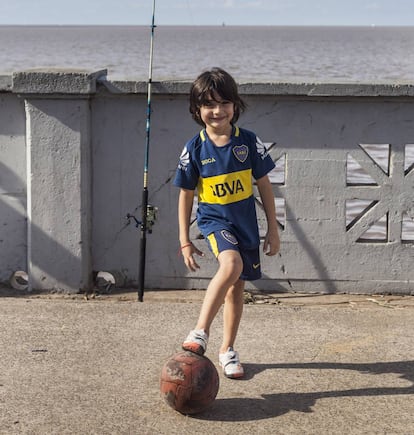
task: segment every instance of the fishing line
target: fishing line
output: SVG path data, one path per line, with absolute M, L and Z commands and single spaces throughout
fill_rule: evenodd
M 195 25 L 193 16 L 192 11 L 190 4 L 190 1 L 188 0 L 186 1 L 188 10 L 191 23 L 191 25 Z

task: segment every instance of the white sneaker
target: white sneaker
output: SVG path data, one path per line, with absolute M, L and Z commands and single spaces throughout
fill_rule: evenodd
M 229 347 L 226 353 L 219 353 L 219 363 L 223 370 L 225 376 L 229 378 L 240 378 L 244 376 L 244 370 L 240 362 L 238 352 L 234 351 L 232 347 Z
M 182 345 L 182 349 L 201 355 L 205 353 L 207 346 L 208 340 L 208 336 L 203 329 L 195 329 L 190 332 L 185 340 Z

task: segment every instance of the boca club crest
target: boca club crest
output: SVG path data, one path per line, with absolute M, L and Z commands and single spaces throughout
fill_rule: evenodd
M 238 160 L 242 163 L 244 163 L 246 160 L 247 159 L 249 150 L 247 146 L 245 145 L 239 145 L 233 147 L 233 153 L 237 159 Z

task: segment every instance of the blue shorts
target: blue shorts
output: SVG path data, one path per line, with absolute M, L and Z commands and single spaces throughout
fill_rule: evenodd
M 253 281 L 261 278 L 261 271 L 259 247 L 252 249 L 244 249 L 240 247 L 237 239 L 233 234 L 226 230 L 221 230 L 208 234 L 207 241 L 210 249 L 217 259 L 220 252 L 227 250 L 234 250 L 239 252 L 243 262 L 243 270 L 240 279 L 247 281 Z

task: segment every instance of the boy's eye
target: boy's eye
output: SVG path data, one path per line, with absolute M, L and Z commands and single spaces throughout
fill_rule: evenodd
M 220 101 L 216 101 L 212 100 L 210 101 L 206 101 L 203 105 L 203 106 L 208 107 L 212 107 L 218 104 L 222 105 L 226 105 L 231 104 L 231 102 L 227 100 Z

